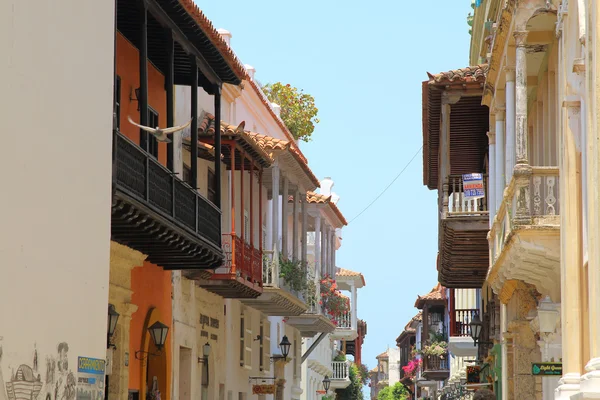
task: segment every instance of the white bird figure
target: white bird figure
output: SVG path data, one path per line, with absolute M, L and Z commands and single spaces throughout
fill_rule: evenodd
M 150 133 L 155 137 L 157 141 L 162 142 L 170 143 L 173 141 L 167 137 L 167 135 L 184 129 L 191 124 L 192 120 L 191 118 L 186 124 L 169 128 L 158 128 L 160 127 L 152 128 L 135 123 L 128 115 L 128 119 L 131 124 L 140 128 L 141 129 Z

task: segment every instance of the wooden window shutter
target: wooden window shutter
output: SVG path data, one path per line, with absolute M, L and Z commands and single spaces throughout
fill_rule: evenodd
M 243 312 L 240 317 L 240 366 L 244 366 L 245 354 L 245 320 Z
M 244 367 L 248 369 L 252 369 L 252 346 L 253 340 L 252 336 L 251 321 L 249 315 L 245 315 L 244 338 Z
M 262 347 L 263 347 L 262 351 L 263 363 L 263 371 L 270 371 L 271 361 L 270 363 L 271 351 L 271 343 L 270 336 L 271 324 L 269 320 L 265 319 L 263 323 Z

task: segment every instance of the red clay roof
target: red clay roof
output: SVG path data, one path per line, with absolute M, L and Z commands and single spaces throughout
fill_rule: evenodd
M 311 181 L 316 187 L 320 187 L 320 183 L 318 179 L 311 170 L 308 165 L 308 161 L 294 142 L 288 140 L 278 139 L 262 134 L 251 132 L 249 134 L 257 143 L 261 147 L 268 152 L 271 151 L 288 151 L 293 156 L 296 161 L 305 172 Z
M 427 73 L 430 85 L 452 83 L 467 83 L 478 82 L 485 83 L 485 79 L 488 69 L 488 64 L 480 64 L 482 65 L 471 66 L 467 67 L 434 74 Z
M 415 303 L 415 307 L 421 309 L 426 301 L 436 301 L 445 300 L 445 293 L 444 288 L 439 282 L 429 293 L 423 296 L 418 296 L 418 297 Z
M 325 197 L 327 196 L 310 191 L 307 194 L 307 202 L 310 204 L 328 204 L 332 210 L 340 220 L 344 226 L 349 224 L 335 203 L 331 200 L 331 196 Z
M 337 266 L 336 275 L 336 276 L 353 277 L 357 277 L 361 278 L 363 285 L 366 285 L 364 277 L 362 273 L 349 270 L 338 267 Z
M 198 25 L 207 36 L 213 44 L 221 53 L 225 61 L 230 67 L 236 76 L 241 80 L 248 79 L 248 75 L 246 69 L 229 46 L 215 28 L 212 23 L 193 1 L 194 0 L 179 0 L 179 2 L 189 15 L 195 20 Z
M 380 354 L 376 357 L 377 359 L 382 358 L 388 357 L 388 350 L 386 350 L 386 351 Z

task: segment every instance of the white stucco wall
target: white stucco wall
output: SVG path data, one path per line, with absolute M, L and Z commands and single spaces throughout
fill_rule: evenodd
M 0 175 L 4 190 L 0 200 L 0 249 L 2 272 L 0 279 L 0 400 L 7 398 L 4 387 L 21 365 L 26 365 L 43 384 L 39 398 L 55 387 L 59 380 L 77 379 L 77 356 L 106 358 L 106 342 L 110 240 L 111 170 L 114 38 L 114 3 L 71 0 L 52 2 L 5 0 L 0 3 L 0 45 L 3 61 L 0 65 L 0 91 L 3 101 L 0 110 L 4 136 L 4 150 L 0 163 Z

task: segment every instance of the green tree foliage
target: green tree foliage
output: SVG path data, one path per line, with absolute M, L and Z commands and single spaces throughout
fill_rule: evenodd
M 393 386 L 386 387 L 381 390 L 378 394 L 377 400 L 406 400 L 410 399 L 410 395 L 406 387 L 402 383 L 398 382 Z
M 289 84 L 275 83 L 263 85 L 262 89 L 269 101 L 278 104 L 281 108 L 280 114 L 281 118 L 296 140 L 302 140 L 307 142 L 311 140 L 311 136 L 315 128 L 315 124 L 319 123 L 317 116 L 318 113 L 313 96 L 305 93 Z
M 347 388 L 337 391 L 338 393 L 337 400 L 364 400 L 362 389 L 363 389 L 364 381 L 361 376 L 360 368 L 354 363 L 350 367 L 349 376 L 351 383 Z

